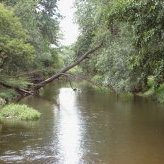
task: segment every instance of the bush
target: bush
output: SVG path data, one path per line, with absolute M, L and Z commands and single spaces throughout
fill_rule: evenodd
M 0 120 L 9 119 L 13 118 L 11 119 L 22 120 L 28 121 L 33 120 L 37 120 L 39 119 L 41 114 L 39 114 L 41 113 L 32 108 L 27 106 L 27 105 L 11 104 L 8 105 L 4 106 L 0 111 Z

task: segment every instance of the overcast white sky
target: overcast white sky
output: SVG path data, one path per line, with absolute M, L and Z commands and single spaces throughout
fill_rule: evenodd
M 73 23 L 73 14 L 75 10 L 73 7 L 74 1 L 76 0 L 60 0 L 58 3 L 58 7 L 60 11 L 60 12 L 64 17 L 60 24 L 60 27 L 64 35 L 63 38 L 64 39 L 60 42 L 64 45 L 69 45 L 75 42 L 79 33 L 78 30 L 78 25 Z

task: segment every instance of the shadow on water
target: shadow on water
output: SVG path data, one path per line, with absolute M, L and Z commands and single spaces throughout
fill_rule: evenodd
M 6 127 L 0 126 L 0 163 L 34 163 L 43 164 L 48 163 L 67 164 L 90 163 L 133 164 L 143 164 L 147 163 L 151 164 L 158 163 L 163 163 L 164 159 L 163 155 L 164 153 L 164 144 L 163 140 L 164 136 L 164 106 L 139 97 L 123 96 L 117 96 L 106 91 L 102 90 L 98 90 L 85 84 L 75 84 L 75 87 L 80 87 L 80 92 L 75 92 L 66 84 L 59 83 L 55 85 L 50 85 L 43 90 L 40 97 L 30 97 L 23 99 L 21 103 L 25 103 L 39 110 L 42 114 L 41 119 L 35 124 L 24 124 L 12 127 L 9 123 L 4 126 Z

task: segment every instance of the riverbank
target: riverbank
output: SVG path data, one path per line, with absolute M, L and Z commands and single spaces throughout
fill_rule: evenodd
M 164 103 L 164 84 L 161 84 L 159 88 L 155 90 L 153 86 L 150 87 L 147 91 L 143 93 L 140 93 L 137 95 L 145 97 L 149 97 L 156 101 L 160 103 Z
M 160 84 L 160 85 L 156 90 L 154 86 L 156 85 L 155 84 L 154 77 L 152 76 L 148 78 L 148 88 L 145 92 L 139 93 L 137 95 L 148 98 L 150 98 L 155 101 L 160 103 L 164 103 L 164 83 Z
M 159 86 L 159 88 L 155 89 L 154 90 L 154 85 L 155 83 L 153 77 L 150 77 L 148 80 L 148 89 L 144 92 L 140 92 L 135 94 L 137 95 L 145 98 L 149 98 L 153 100 L 151 101 L 155 101 L 160 103 L 164 103 L 164 83 Z M 121 95 L 115 91 L 111 86 L 105 86 L 99 82 L 98 84 L 97 80 L 93 79 L 89 81 L 88 82 L 96 86 L 100 87 L 102 86 L 104 88 L 110 89 L 111 91 L 119 95 Z M 125 92 L 124 95 L 128 94 L 126 95 L 133 94 L 130 92 Z
M 68 74 L 69 78 L 61 77 L 60 80 L 63 81 L 67 81 L 71 88 L 73 89 L 74 87 L 72 83 L 73 82 L 81 83 L 82 81 L 86 81 L 86 82 L 94 87 L 98 88 L 102 90 L 109 90 L 109 91 L 114 93 L 118 96 L 123 94 L 124 95 L 133 95 L 133 93 L 129 92 L 117 93 L 110 85 L 106 86 L 102 84 L 100 80 L 93 78 L 86 77 L 85 75 L 81 74 L 81 72 L 75 74 L 75 72 L 72 72 Z M 164 103 L 164 83 L 160 85 L 161 86 L 157 89 L 154 89 L 154 78 L 152 77 L 151 76 L 148 80 L 148 89 L 144 92 L 134 93 L 137 95 L 145 98 L 149 98 L 153 100 L 151 101 L 155 101 L 160 103 Z M 0 99 L 2 96 L 2 99 L 1 100 L 6 100 L 8 101 L 3 101 L 3 105 L 4 103 L 5 102 L 14 102 L 21 98 L 22 97 L 17 97 L 20 96 L 12 93 L 15 92 L 10 90 L 8 91 L 7 89 L 6 93 L 2 92 L 0 95 Z M 0 105 L 1 103 L 1 101 L 0 100 Z

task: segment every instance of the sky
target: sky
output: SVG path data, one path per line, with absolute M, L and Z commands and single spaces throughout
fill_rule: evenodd
M 70 45 L 75 42 L 79 34 L 78 27 L 78 25 L 74 23 L 73 22 L 73 14 L 75 10 L 73 7 L 74 1 L 76 0 L 61 0 L 58 2 L 58 6 L 60 13 L 65 17 L 61 20 L 60 27 L 62 32 L 64 36 L 63 35 L 63 40 L 61 40 L 61 44 L 66 46 L 69 45 Z

